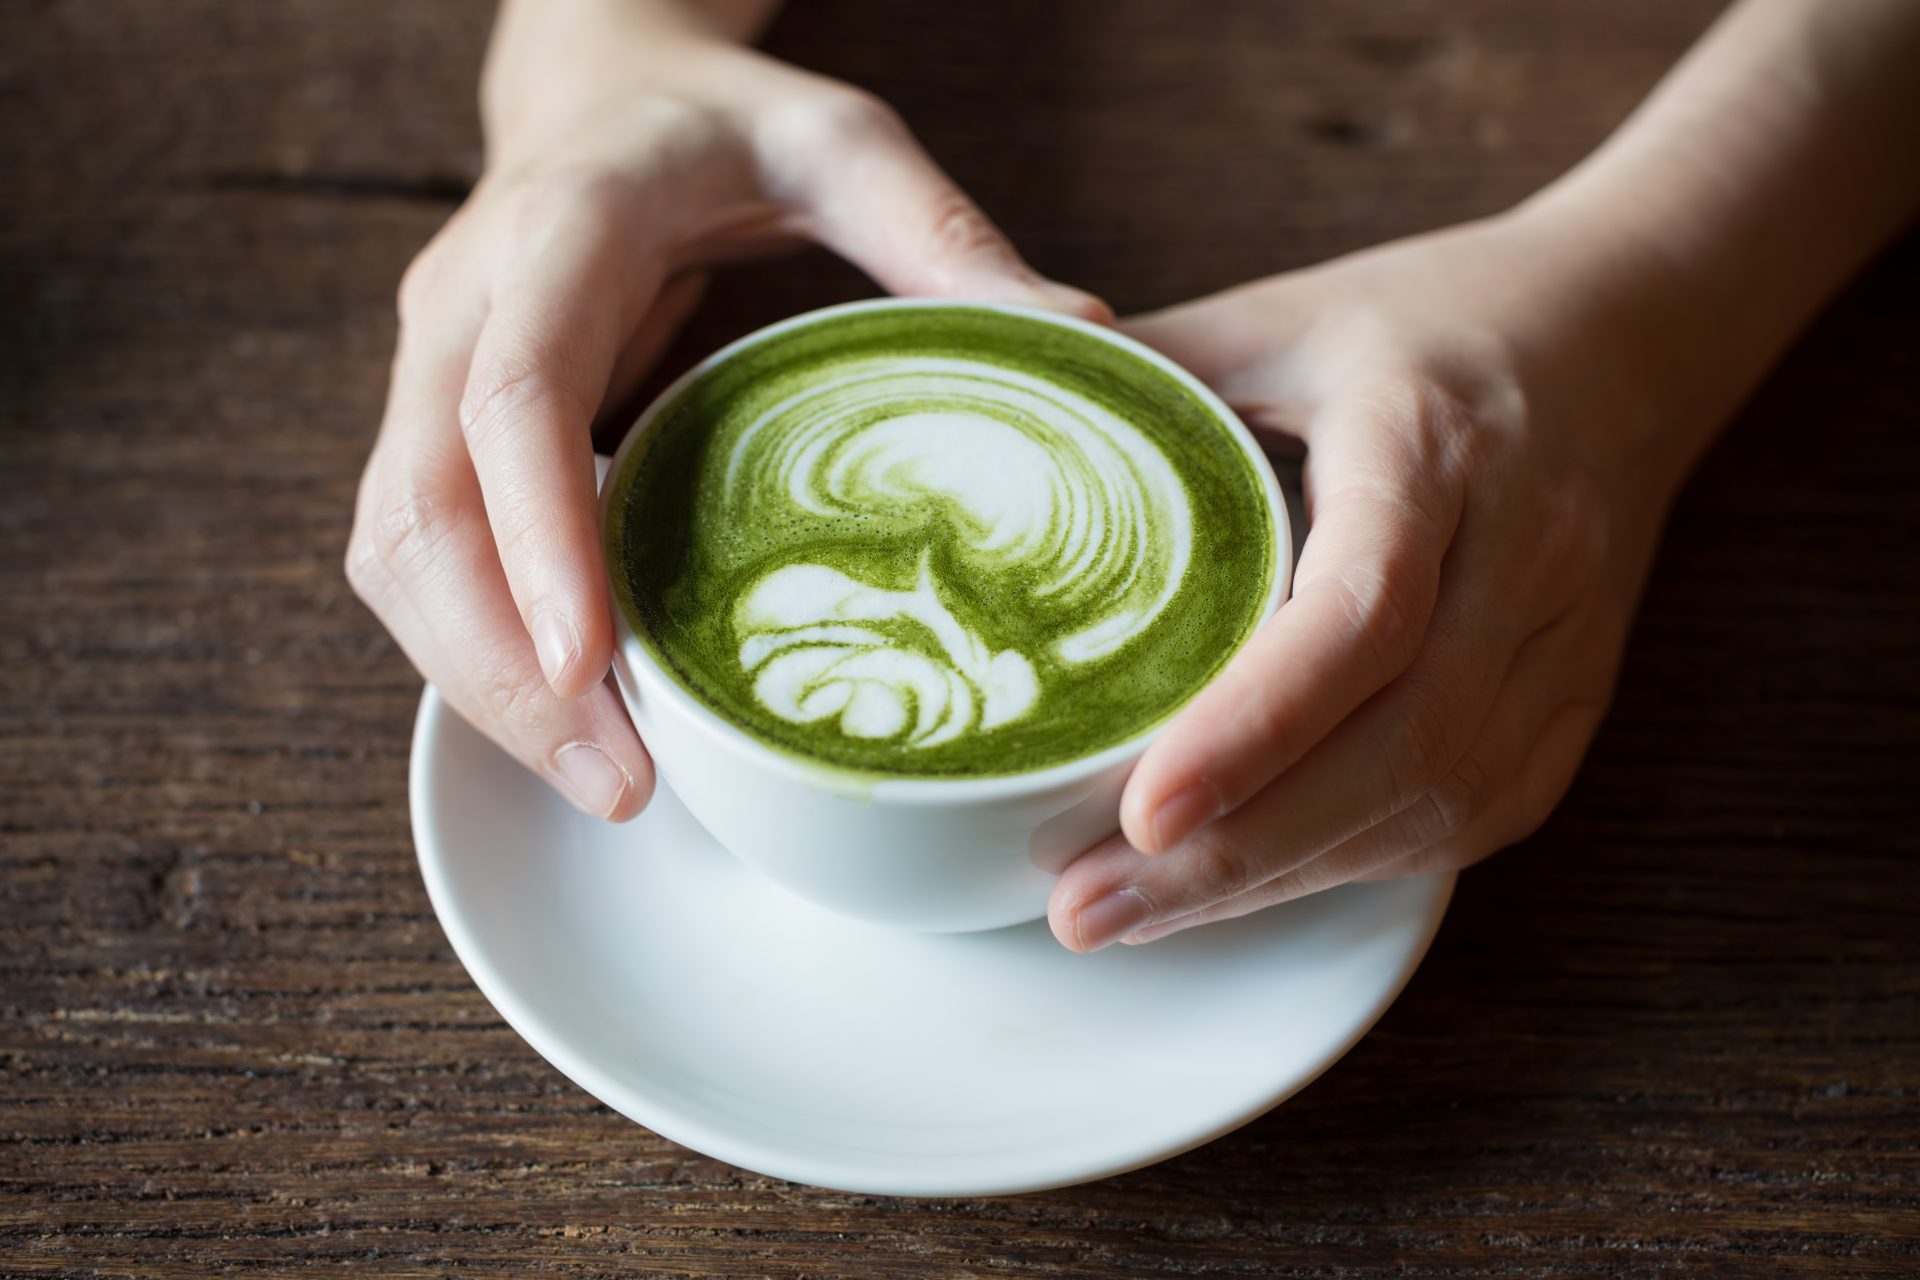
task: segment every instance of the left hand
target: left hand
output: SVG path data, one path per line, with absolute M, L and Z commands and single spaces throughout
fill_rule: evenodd
M 385 419 L 362 481 L 345 569 L 356 590 L 452 708 L 589 814 L 624 822 L 640 812 L 653 790 L 653 762 L 606 677 L 614 646 L 612 588 L 601 550 L 590 422 L 632 392 L 697 300 L 705 268 L 811 238 L 836 249 L 891 291 L 1017 302 L 1108 320 L 1105 303 L 1038 276 L 880 100 L 715 37 L 670 5 L 565 5 L 549 0 L 506 5 L 484 87 L 489 167 L 471 198 L 410 266 L 400 292 L 401 329 Z
M 1653 370 L 1632 327 L 1610 319 L 1606 299 L 1569 287 L 1559 265 L 1591 245 L 1514 215 L 1386 246 L 1157 313 L 1122 326 L 1208 380 L 1258 434 L 1281 433 L 1306 445 L 1305 489 L 1311 522 L 1288 602 L 1159 737 L 1133 772 L 1122 802 L 1122 832 L 1072 862 L 1053 890 L 1049 916 L 1056 937 L 1074 951 L 1157 938 L 1348 882 L 1460 869 L 1535 831 L 1565 791 L 1607 705 L 1631 619 L 1667 508 L 1702 433 L 1671 422 Z

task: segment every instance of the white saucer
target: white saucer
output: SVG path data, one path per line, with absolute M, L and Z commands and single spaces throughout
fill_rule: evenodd
M 1075 956 L 1056 945 L 1042 922 L 980 935 L 913 935 L 848 921 L 816 909 L 753 875 L 712 842 L 664 787 L 641 820 L 616 828 L 578 815 L 457 717 L 430 688 L 419 709 L 411 763 L 411 817 L 424 879 L 447 936 L 475 982 L 517 1032 L 563 1073 L 609 1106 L 670 1139 L 735 1165 L 798 1182 L 870 1194 L 998 1195 L 1087 1181 L 1167 1158 L 1236 1128 L 1301 1089 L 1349 1049 L 1388 1007 L 1422 958 L 1451 896 L 1452 876 L 1352 886 L 1150 945 Z

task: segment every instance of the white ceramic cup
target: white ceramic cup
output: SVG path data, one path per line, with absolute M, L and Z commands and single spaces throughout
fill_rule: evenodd
M 659 664 L 616 606 L 617 647 L 612 667 L 628 710 L 663 779 L 694 817 L 733 855 L 803 898 L 843 915 L 913 930 L 954 932 L 992 929 L 1044 916 L 1052 881 L 1072 858 L 1117 829 L 1122 786 L 1158 728 L 1079 759 L 1019 774 L 974 778 L 864 779 L 769 748 L 710 709 Z M 1162 355 L 1107 328 L 1045 312 L 994 306 L 998 310 L 1088 334 L 1170 374 L 1204 403 L 1239 443 L 1262 483 L 1275 537 L 1274 580 L 1261 616 L 1269 617 L 1285 596 L 1293 558 L 1286 509 L 1269 463 L 1233 412 L 1196 379 Z M 706 358 L 661 394 L 626 435 L 607 474 L 618 477 L 634 450 L 643 447 L 659 411 L 696 377 L 770 337 L 829 317 L 870 310 L 954 305 L 940 300 L 888 298 L 855 303 L 803 314 L 749 335 Z M 609 518 L 611 483 L 602 488 L 602 524 Z

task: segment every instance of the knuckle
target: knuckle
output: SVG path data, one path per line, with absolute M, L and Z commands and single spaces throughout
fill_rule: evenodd
M 1337 856 L 1323 856 L 1312 860 L 1279 876 L 1260 887 L 1259 897 L 1270 902 L 1280 902 L 1320 892 L 1345 882 L 1350 876 L 1345 860 Z
M 1438 843 L 1461 832 L 1481 810 L 1487 790 L 1484 770 L 1470 754 L 1423 794 L 1411 812 L 1412 848 L 1419 849 Z
M 1537 617 L 1556 618 L 1574 607 L 1577 601 L 1608 575 L 1613 552 L 1613 530 L 1607 505 L 1597 480 L 1575 468 L 1559 473 L 1536 474 L 1533 495 L 1518 509 L 1505 512 L 1500 518 L 1527 529 L 1526 539 L 1505 548 L 1505 568 Z
M 1245 860 L 1219 839 L 1202 839 L 1194 842 L 1183 858 L 1182 896 L 1188 899 L 1187 909 L 1192 910 L 1236 896 L 1254 884 Z
M 1459 830 L 1461 823 L 1456 821 L 1453 809 L 1454 801 L 1440 786 L 1425 793 L 1408 808 L 1394 825 L 1398 846 L 1395 853 L 1411 853 L 1444 840 Z
M 1439 695 L 1416 682 L 1405 682 L 1396 712 L 1383 731 L 1378 747 L 1392 802 L 1398 808 L 1417 800 L 1442 778 L 1451 734 L 1450 718 Z
M 835 85 L 813 93 L 793 114 L 792 120 L 802 140 L 823 146 L 836 147 L 853 140 L 866 141 L 883 136 L 905 134 L 905 126 L 897 112 L 880 97 L 850 86 Z
M 595 165 L 563 165 L 541 170 L 538 180 L 516 180 L 500 196 L 500 214 L 510 235 L 528 241 L 576 223 L 584 216 L 590 217 L 617 204 L 623 186 L 618 177 Z
M 1449 390 L 1446 378 L 1435 370 L 1429 358 L 1390 353 L 1379 355 L 1354 394 L 1366 408 L 1370 419 L 1404 439 L 1437 452 L 1452 434 L 1469 424 L 1461 400 Z
M 470 445 L 483 448 L 505 432 L 511 431 L 533 414 L 545 412 L 584 426 L 592 416 L 584 399 L 565 378 L 527 360 L 509 359 L 476 371 L 462 403 L 459 418 Z
M 1608 559 L 1611 537 L 1607 505 L 1602 499 L 1596 481 L 1582 472 L 1576 472 L 1559 487 L 1556 499 L 1542 515 L 1539 537 L 1542 551 L 1540 563 L 1553 566 L 1557 575 L 1583 580 L 1598 572 Z
M 940 193 L 928 215 L 926 231 L 928 252 L 936 262 L 1002 255 L 1005 251 L 1005 242 L 998 231 L 972 202 L 956 188 L 948 187 Z
M 533 719 L 540 707 L 545 681 L 524 675 L 514 663 L 495 663 L 481 682 L 481 694 L 488 713 L 496 723 L 503 725 L 517 725 Z
M 1437 586 L 1437 571 L 1416 558 L 1395 556 L 1373 566 L 1349 565 L 1328 575 L 1328 588 L 1336 593 L 1354 634 L 1361 639 L 1374 661 L 1376 678 L 1383 683 L 1403 671 L 1414 657 L 1425 634 L 1425 624 Z
M 397 315 L 403 326 L 410 326 L 419 322 L 445 290 L 448 280 L 445 251 L 440 240 L 436 240 L 415 256 L 402 273 L 396 296 Z
M 1246 690 L 1244 696 L 1238 699 L 1239 713 L 1248 729 L 1248 737 L 1261 745 L 1270 761 L 1291 763 L 1300 760 L 1314 743 L 1303 732 L 1304 723 L 1295 703 L 1285 698 L 1262 696 L 1263 691 L 1255 686 Z
M 1407 422 L 1444 457 L 1480 447 L 1490 434 L 1508 434 L 1523 428 L 1530 410 L 1525 388 L 1515 371 L 1513 354 L 1505 340 L 1483 330 L 1466 329 L 1452 332 L 1442 347 L 1400 362 L 1397 373 L 1407 383 Z
M 1425 380 L 1418 367 L 1399 356 L 1384 355 L 1352 394 L 1368 420 L 1401 435 L 1425 428 L 1425 410 L 1430 398 L 1423 392 Z
M 370 605 L 381 595 L 390 579 L 372 541 L 357 523 L 348 540 L 344 561 L 344 575 L 357 598 Z
M 390 497 L 378 508 L 371 529 L 361 536 L 362 549 L 356 560 L 356 581 L 374 585 L 387 578 L 402 581 L 424 577 L 429 564 L 460 522 L 454 508 L 430 490 L 407 488 Z
M 555 504 L 545 496 L 509 478 L 497 486 L 500 493 L 489 502 L 496 549 L 503 564 L 510 567 L 539 564 L 570 553 L 564 527 L 554 519 Z
M 1401 501 L 1428 522 L 1439 526 L 1448 523 L 1442 510 L 1449 500 L 1440 496 L 1462 491 L 1486 447 L 1485 435 L 1470 399 L 1452 385 L 1452 376 L 1429 363 L 1388 357 L 1383 371 L 1359 394 L 1375 423 L 1395 442 L 1394 454 L 1404 469 Z
M 1525 386 L 1519 376 L 1512 372 L 1507 361 L 1485 361 L 1480 366 L 1483 375 L 1473 390 L 1472 417 L 1477 424 L 1509 435 L 1524 430 L 1532 415 L 1532 405 Z
M 486 188 L 485 200 L 460 214 L 474 220 L 468 239 L 502 261 L 525 260 L 550 246 L 563 245 L 572 250 L 584 245 L 607 251 L 630 243 L 629 229 L 644 219 L 643 184 L 600 163 L 577 161 L 541 165 L 537 170 L 505 175 Z
M 1421 378 L 1409 395 L 1408 429 L 1416 444 L 1422 469 L 1430 475 L 1446 477 L 1452 487 L 1461 487 L 1474 472 L 1486 444 L 1479 420 L 1469 403 L 1445 381 L 1430 374 Z
M 805 186 L 806 176 L 819 172 L 821 160 L 840 157 L 855 149 L 904 137 L 907 129 L 893 109 L 877 96 L 847 85 L 830 83 L 814 85 L 785 103 L 780 110 L 767 113 L 755 124 L 753 147 L 764 166 Z

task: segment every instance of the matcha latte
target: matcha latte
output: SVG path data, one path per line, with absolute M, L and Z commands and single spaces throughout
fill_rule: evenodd
M 714 712 L 758 740 L 815 761 L 870 775 L 975 778 L 1024 772 L 1074 760 L 1133 738 L 1170 716 L 1218 671 L 1258 624 L 1274 584 L 1276 538 L 1266 480 L 1233 428 L 1189 382 L 1107 336 L 1017 312 L 945 303 L 831 311 L 749 341 L 696 373 L 647 416 L 612 485 L 605 538 L 617 594 L 633 630 L 663 668 Z

